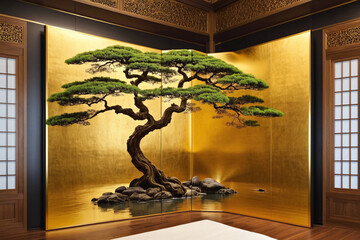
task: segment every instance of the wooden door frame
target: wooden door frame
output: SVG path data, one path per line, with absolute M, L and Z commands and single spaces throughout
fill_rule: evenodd
M 23 195 L 22 199 L 17 199 L 18 201 L 23 200 L 23 204 L 22 209 L 17 209 L 15 220 L 18 222 L 5 222 L 2 226 L 17 227 L 27 229 L 27 167 L 26 165 L 27 155 L 27 83 L 26 79 L 27 73 L 27 22 L 19 20 L 10 17 L 0 16 L 0 23 L 5 30 L 0 31 L 0 54 L 9 57 L 14 57 L 18 60 L 16 74 L 17 78 L 16 87 L 16 121 L 17 125 L 16 134 L 16 151 L 17 157 L 16 161 L 17 165 L 16 191 L 12 190 L 8 190 L 10 194 L 21 194 Z
M 333 186 L 333 159 L 334 147 L 333 138 L 334 102 L 333 63 L 335 61 L 341 61 L 359 56 L 360 56 L 360 40 L 356 38 L 354 34 L 360 26 L 360 18 L 346 22 L 337 24 L 323 30 L 323 113 L 323 220 L 324 224 L 329 223 L 337 223 L 353 225 L 359 223 L 357 219 L 355 223 L 345 217 L 330 216 L 330 200 L 340 198 L 352 201 L 356 201 L 360 200 L 360 190 L 353 190 L 335 189 Z

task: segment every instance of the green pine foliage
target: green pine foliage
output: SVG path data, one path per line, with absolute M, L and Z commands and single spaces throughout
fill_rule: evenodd
M 240 72 L 240 73 L 225 76 L 217 81 L 218 83 L 223 84 L 234 84 L 234 86 L 239 86 L 240 88 L 249 89 L 262 90 L 268 88 L 269 86 L 267 83 L 260 79 L 255 78 L 253 75 Z
M 50 117 L 50 118 L 46 120 L 46 124 L 52 126 L 57 126 L 55 125 L 62 126 L 67 126 L 87 120 L 91 115 L 90 112 L 84 111 L 85 112 L 66 113 L 61 115 Z
M 275 109 L 262 106 L 251 106 L 249 107 L 242 107 L 241 109 L 241 113 L 246 116 L 256 116 L 273 117 L 282 117 L 283 115 L 284 114 L 280 111 Z
M 89 106 L 100 103 L 105 103 L 105 109 L 99 111 L 101 112 L 123 108 L 112 108 L 107 105 L 106 97 L 111 96 L 120 97 L 124 94 L 134 95 L 135 100 L 145 102 L 146 100 L 160 97 L 177 98 L 184 100 L 192 100 L 213 105 L 219 115 L 224 114 L 236 117 L 242 126 L 259 126 L 258 122 L 253 120 L 245 120 L 240 116 L 280 117 L 284 114 L 278 110 L 262 106 L 242 106 L 247 104 L 264 103 L 263 99 L 250 95 L 243 95 L 239 97 L 228 97 L 227 93 L 239 90 L 263 90 L 270 87 L 266 82 L 250 74 L 244 73 L 234 66 L 212 56 L 204 55 L 194 51 L 184 50 L 172 50 L 161 54 L 153 52 L 143 52 L 133 48 L 116 45 L 93 51 L 84 52 L 66 60 L 66 64 L 90 64 L 89 73 L 120 70 L 124 71 L 127 81 L 106 77 L 95 77 L 81 81 L 75 81 L 62 85 L 64 91 L 53 94 L 48 98 L 48 102 L 56 102 L 63 106 L 70 106 L 84 104 Z M 98 115 L 93 109 L 86 112 L 67 113 L 49 118 L 46 123 L 50 125 L 66 126 L 77 123 L 86 125 L 88 120 Z M 143 82 L 160 85 L 158 88 L 144 89 L 138 86 Z M 183 88 L 183 83 L 192 81 L 197 79 L 202 83 L 188 88 Z M 175 81 L 184 81 L 177 87 L 165 87 L 160 84 Z M 171 80 L 174 75 L 182 76 L 182 80 Z

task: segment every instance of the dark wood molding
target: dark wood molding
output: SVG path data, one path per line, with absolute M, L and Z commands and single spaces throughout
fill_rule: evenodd
M 63 0 L 60 2 L 56 0 L 23 0 L 23 1 L 50 8 L 98 20 L 106 22 L 124 27 L 138 30 L 158 35 L 177 39 L 205 46 L 209 38 L 209 34 L 207 33 L 195 31 L 188 29 L 181 28 L 172 24 L 165 24 L 150 18 L 136 16 L 133 14 L 109 7 L 99 7 L 99 4 L 77 0 Z
M 234 28 L 229 29 L 215 33 L 214 39 L 217 44 L 237 38 L 243 36 L 268 28 L 287 22 L 322 11 L 337 6 L 344 4 L 351 3 L 357 0 L 329 0 L 325 1 L 319 0 L 313 0 L 308 2 L 286 9 L 264 17 L 254 21 L 238 26 L 234 26 Z
M 202 0 L 175 0 L 178 2 L 184 3 L 184 4 L 192 6 L 209 12 L 213 10 L 213 4 L 210 3 Z
M 231 4 L 239 0 L 221 0 L 219 1 L 218 1 L 213 4 L 212 5 L 213 11 L 217 11 L 221 9 L 222 8 L 226 7 L 226 6 Z

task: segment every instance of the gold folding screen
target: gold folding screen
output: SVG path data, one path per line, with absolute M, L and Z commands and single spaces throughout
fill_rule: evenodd
M 204 106 L 203 111 L 194 113 L 192 117 L 194 174 L 202 178 L 211 176 L 225 185 L 238 191 L 236 195 L 220 199 L 193 199 L 193 210 L 213 210 L 239 213 L 264 218 L 305 226 L 310 226 L 310 93 L 310 52 L 310 31 L 259 45 L 235 52 L 221 53 L 216 53 L 212 55 L 234 65 L 246 73 L 250 73 L 267 82 L 270 87 L 262 91 L 245 90 L 238 93 L 233 93 L 234 96 L 249 94 L 262 98 L 268 106 L 281 110 L 284 114 L 282 118 L 266 119 L 253 118 L 259 121 L 261 126 L 255 128 L 235 129 L 225 125 L 230 119 L 211 119 L 215 114 L 212 108 Z
M 138 124 L 126 116 L 106 113 L 91 120 L 91 126 L 74 125 L 66 127 L 47 127 L 47 196 L 46 229 L 53 229 L 169 212 L 195 210 L 216 210 L 240 213 L 306 226 L 310 225 L 309 184 L 309 137 L 310 71 L 310 33 L 307 32 L 233 53 L 218 53 L 213 55 L 234 65 L 245 72 L 253 74 L 269 83 L 270 89 L 250 94 L 262 97 L 268 106 L 281 110 L 285 114 L 283 118 L 260 120 L 261 127 L 237 129 L 225 125 L 225 119 L 212 119 L 213 111 L 206 105 L 198 104 L 203 110 L 195 113 L 175 114 L 170 125 L 160 131 L 155 131 L 144 138 L 141 146 L 146 156 L 169 176 L 176 176 L 183 182 L 198 174 L 200 178 L 210 177 L 239 192 L 238 194 L 220 198 L 202 197 L 175 201 L 167 200 L 143 204 L 130 203 L 123 205 L 100 207 L 91 203 L 91 198 L 98 196 L 105 192 L 113 192 L 117 186 L 128 185 L 130 181 L 142 175 L 133 165 L 126 149 L 126 141 Z M 91 75 L 85 71 L 90 65 L 65 65 L 65 60 L 81 52 L 99 49 L 114 45 L 129 46 L 139 50 L 161 53 L 159 50 L 52 27 L 47 27 L 47 96 L 60 91 L 63 84 L 75 81 L 80 81 L 95 76 L 107 76 L 124 80 L 124 75 L 122 71 L 111 73 L 104 72 Z M 176 100 L 163 98 L 151 100 L 149 107 L 155 118 L 159 118 L 166 107 Z M 86 107 L 62 107 L 55 103 L 47 103 L 47 117 L 68 112 L 86 110 Z M 133 99 L 125 97 L 109 99 L 113 103 L 131 108 Z M 265 190 L 264 194 L 257 192 L 260 188 Z

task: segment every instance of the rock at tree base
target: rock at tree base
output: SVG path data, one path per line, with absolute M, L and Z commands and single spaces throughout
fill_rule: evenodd
M 153 198 L 144 193 L 141 193 L 135 192 L 130 196 L 130 200 L 141 201 L 148 201 L 153 199 Z
M 235 190 L 226 188 L 225 189 L 221 189 L 216 192 L 216 194 L 224 194 L 222 195 L 229 194 L 236 194 L 237 192 Z
M 185 186 L 189 187 L 191 185 L 191 181 L 190 180 L 188 181 L 184 181 L 182 184 Z
M 152 197 L 153 197 L 162 190 L 159 188 L 149 188 L 146 190 L 146 194 Z
M 202 183 L 199 177 L 195 176 L 190 180 L 192 186 L 201 186 Z
M 158 187 L 149 188 L 145 189 L 141 187 L 132 187 L 126 188 L 125 186 L 121 186 L 116 189 L 114 193 L 110 192 L 106 192 L 98 198 L 93 198 L 91 201 L 96 204 L 111 203 L 120 203 L 128 201 L 150 201 L 156 199 L 169 199 L 175 197 L 193 197 L 200 196 L 208 194 L 215 194 L 228 195 L 237 193 L 235 190 L 224 187 L 225 186 L 211 178 L 207 178 L 202 181 L 195 175 L 191 180 L 183 182 L 183 188 L 180 184 L 174 183 L 170 183 L 173 193 L 169 191 L 163 191 Z
M 185 194 L 184 196 L 187 197 L 198 196 L 199 194 L 200 193 L 195 190 L 188 190 Z
M 116 188 L 115 192 L 118 193 L 122 193 L 125 189 L 126 191 L 126 187 L 125 186 L 121 186 L 117 188 Z
M 201 192 L 201 189 L 200 188 L 195 186 L 192 186 L 189 188 L 198 192 Z
M 225 188 L 224 186 L 215 180 L 211 178 L 207 178 L 203 180 L 202 183 L 201 189 L 202 191 L 203 192 L 211 194 L 211 193 L 215 193 L 219 190 Z
M 167 191 L 163 191 L 161 192 L 160 192 L 156 194 L 155 194 L 154 198 L 157 199 L 166 199 L 171 198 L 173 197 L 171 193 Z
M 129 188 L 123 191 L 122 194 L 124 194 L 130 196 L 134 193 L 136 192 L 139 193 L 146 193 L 146 191 L 141 187 L 129 187 Z
M 115 193 L 110 195 L 109 194 L 105 195 L 103 195 L 96 200 L 95 203 L 99 204 L 108 203 L 119 203 L 129 201 L 129 197 L 126 195 L 124 195 L 119 193 Z

